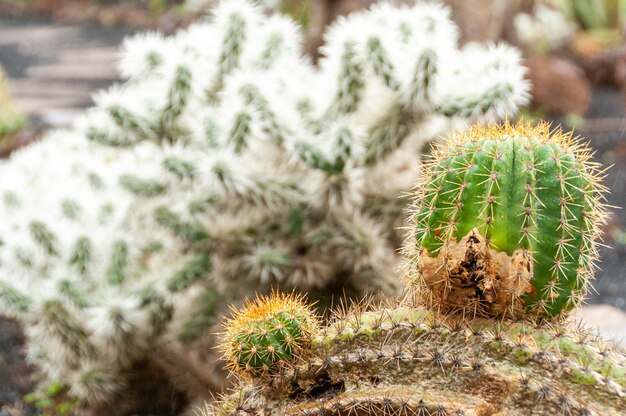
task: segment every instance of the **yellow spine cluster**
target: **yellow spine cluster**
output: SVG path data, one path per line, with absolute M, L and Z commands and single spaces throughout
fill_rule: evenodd
M 302 356 L 304 350 L 310 343 L 312 338 L 319 328 L 318 318 L 300 295 L 292 294 L 283 294 L 275 292 L 266 296 L 259 296 L 253 301 L 248 300 L 242 309 L 232 309 L 232 317 L 226 320 L 221 348 L 223 353 L 223 358 L 227 363 L 227 368 L 236 375 L 248 377 L 267 376 L 277 373 Z

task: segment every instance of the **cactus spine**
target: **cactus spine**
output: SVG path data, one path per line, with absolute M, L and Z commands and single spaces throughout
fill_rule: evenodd
M 474 127 L 469 131 L 455 134 L 437 148 L 430 163 L 424 164 L 413 217 L 416 250 L 408 248 L 418 274 L 411 274 L 417 286 L 423 286 L 432 303 L 439 306 L 491 315 L 511 314 L 517 317 L 526 313 L 544 316 L 556 316 L 579 304 L 587 291 L 597 253 L 595 241 L 599 233 L 599 223 L 603 221 L 603 188 L 599 183 L 603 172 L 590 158 L 590 151 L 570 134 L 550 130 L 546 124 L 534 127 L 522 122 L 516 125 Z

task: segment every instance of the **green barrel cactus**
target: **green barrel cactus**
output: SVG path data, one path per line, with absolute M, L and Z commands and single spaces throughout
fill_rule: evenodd
M 243 309 L 234 312 L 233 317 L 227 320 L 225 324 L 226 330 L 224 334 L 222 347 L 223 357 L 228 364 L 229 369 L 235 374 L 246 377 L 267 377 L 278 373 L 290 365 L 301 356 L 302 352 L 309 344 L 313 335 L 319 327 L 318 320 L 310 307 L 304 303 L 300 296 L 274 293 L 269 296 L 261 296 L 251 302 L 247 303 Z
M 579 304 L 584 297 L 593 274 L 593 263 L 597 256 L 596 241 L 599 235 L 599 224 L 604 220 L 603 189 L 599 182 L 604 172 L 591 159 L 591 153 L 580 141 L 559 130 L 552 132 L 546 123 L 536 127 L 523 122 L 516 125 L 480 126 L 455 134 L 435 149 L 432 160 L 423 166 L 423 176 L 418 188 L 413 216 L 415 245 L 409 248 L 410 264 L 407 275 L 432 306 L 475 314 L 493 316 L 510 316 L 555 317 Z

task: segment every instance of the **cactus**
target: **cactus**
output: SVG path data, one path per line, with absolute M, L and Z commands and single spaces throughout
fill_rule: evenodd
M 597 256 L 596 241 L 599 234 L 599 224 L 604 220 L 603 189 L 599 182 L 604 171 L 590 159 L 591 152 L 577 140 L 559 130 L 551 131 L 546 123 L 536 127 L 522 122 L 516 125 L 476 127 L 452 136 L 434 152 L 432 160 L 423 165 L 423 175 L 417 192 L 414 219 L 415 249 L 409 249 L 412 265 L 410 273 L 415 285 L 423 287 L 432 306 L 481 314 L 522 316 L 526 314 L 548 317 L 557 316 L 579 304 L 583 299 L 593 275 L 593 263 Z
M 123 414 L 128 398 L 153 397 L 136 389 L 151 381 L 188 399 L 204 397 L 223 386 L 225 375 L 217 370 L 212 330 L 229 303 L 241 301 L 253 291 L 268 293 L 274 288 L 313 292 L 310 298 L 329 302 L 335 292 L 357 297 L 369 292 L 396 293 L 400 288 L 395 274 L 406 196 L 399 198 L 415 183 L 420 150 L 426 142 L 454 126 L 511 115 L 528 97 L 518 51 L 504 45 L 458 49 L 455 28 L 446 9 L 429 1 L 406 9 L 384 5 L 341 19 L 329 29 L 318 68 L 301 55 L 300 29 L 287 17 L 264 15 L 252 1 L 221 1 L 210 18 L 168 37 L 151 32 L 125 40 L 119 66 L 125 81 L 95 95 L 95 102 L 73 130 L 55 133 L 0 165 L 0 306 L 2 313 L 17 317 L 27 327 L 29 357 L 40 367 L 42 384 L 65 381 L 71 395 L 90 405 L 107 406 L 107 413 Z M 140 379 L 138 369 L 148 372 Z
M 624 353 L 603 343 L 583 329 L 572 330 L 565 325 L 544 325 L 504 320 L 497 321 L 479 318 L 467 320 L 457 315 L 442 315 L 422 307 L 410 308 L 399 304 L 364 311 L 362 307 L 341 315 L 315 336 L 306 361 L 272 382 L 243 383 L 214 407 L 206 406 L 202 412 L 204 416 L 255 415 L 270 414 L 275 416 L 346 415 L 394 416 L 399 415 L 557 415 L 622 415 L 626 409 L 626 363 Z
M 572 37 L 575 31 L 576 27 L 562 11 L 543 3 L 536 3 L 533 8 L 531 13 L 520 13 L 516 14 L 513 20 L 516 36 L 519 41 L 530 54 L 543 56 L 562 49 Z
M 4 70 L 0 66 L 0 143 L 3 138 L 18 131 L 23 128 L 25 121 L 24 117 L 13 107 L 8 84 Z
M 224 358 L 232 371 L 254 377 L 275 375 L 295 361 L 308 346 L 319 325 L 311 308 L 307 306 L 299 296 L 273 293 L 269 296 L 257 298 L 254 302 L 248 302 L 242 311 L 236 311 L 234 316 L 225 323 L 226 330 L 222 344 Z
M 432 160 L 425 168 L 417 194 L 417 209 L 411 214 L 416 223 L 405 249 L 409 257 L 407 295 L 403 301 L 390 301 L 372 308 L 365 302 L 346 312 L 339 311 L 332 322 L 315 334 L 302 361 L 272 380 L 242 380 L 236 389 L 212 407 L 207 405 L 202 412 L 205 416 L 248 415 L 304 416 L 319 415 L 539 415 L 622 415 L 626 410 L 626 353 L 599 340 L 586 330 L 562 319 L 546 320 L 536 313 L 502 314 L 503 310 L 517 311 L 515 296 L 520 296 L 520 307 L 558 314 L 565 303 L 560 296 L 548 297 L 543 308 L 532 302 L 535 291 L 522 290 L 520 295 L 504 285 L 522 274 L 514 288 L 536 287 L 547 282 L 543 255 L 569 255 L 565 270 L 574 274 L 561 274 L 557 267 L 551 277 L 561 279 L 566 292 L 577 292 L 592 276 L 591 265 L 598 222 L 602 220 L 600 167 L 589 162 L 590 152 L 569 134 L 550 130 L 546 124 L 534 127 L 522 122 L 514 126 L 476 126 L 468 132 L 457 132 L 435 150 Z M 490 290 L 496 300 L 505 289 L 504 301 L 490 305 L 488 296 L 475 303 L 477 289 L 469 286 L 452 287 L 465 276 L 470 282 Z M 460 291 L 459 304 L 451 304 L 449 295 Z M 437 284 L 448 279 L 449 290 L 440 289 Z M 462 309 L 465 314 L 449 313 L 449 307 Z M 429 286 L 427 297 L 419 284 Z M 567 251 L 576 248 L 576 258 Z
M 618 29 L 623 19 L 624 11 L 626 6 L 622 0 L 606 0 L 602 1 L 596 0 L 570 0 L 563 3 L 562 8 L 583 30 L 598 29 Z

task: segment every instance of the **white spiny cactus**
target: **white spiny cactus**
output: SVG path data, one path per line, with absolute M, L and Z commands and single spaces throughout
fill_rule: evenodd
M 534 6 L 532 14 L 526 13 L 520 13 L 516 15 L 513 21 L 516 34 L 521 44 L 531 52 L 537 54 L 546 54 L 563 48 L 572 37 L 576 29 L 576 25 L 568 19 L 558 5 L 543 4 L 538 2 Z
M 211 18 L 167 38 L 155 33 L 138 35 L 125 41 L 119 70 L 127 81 L 95 96 L 96 103 L 73 131 L 54 133 L 0 165 L 0 309 L 26 324 L 30 354 L 48 380 L 68 382 L 71 393 L 96 403 L 109 400 L 124 392 L 133 363 L 153 359 L 191 396 L 214 385 L 186 388 L 201 379 L 193 372 L 169 368 L 175 360 L 158 356 L 166 348 L 201 335 L 213 323 L 215 311 L 227 302 L 273 286 L 304 291 L 314 289 L 331 296 L 330 287 L 352 293 L 395 290 L 396 251 L 401 240 L 403 194 L 415 183 L 421 147 L 439 134 L 465 123 L 508 116 L 528 99 L 519 53 L 505 45 L 457 49 L 457 30 L 444 7 L 428 2 L 401 9 L 382 6 L 341 19 L 330 28 L 318 68 L 301 55 L 300 28 L 283 16 L 266 16 L 247 0 L 222 1 Z

